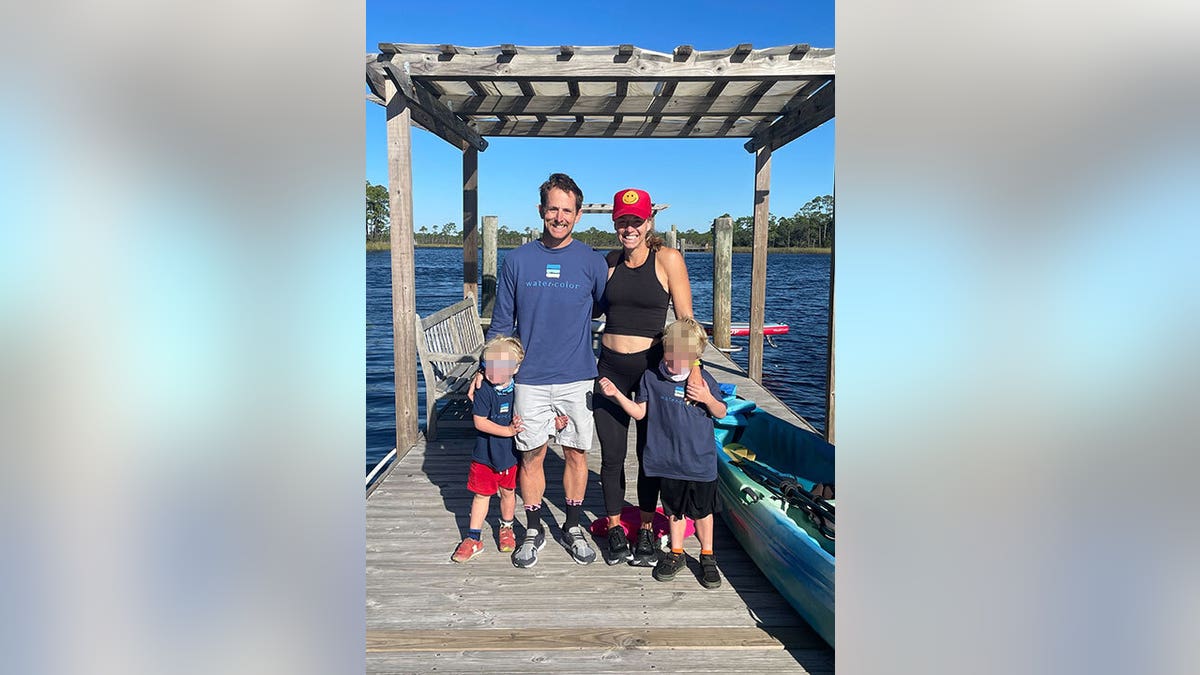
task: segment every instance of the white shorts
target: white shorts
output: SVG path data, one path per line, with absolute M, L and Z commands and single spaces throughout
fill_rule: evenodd
M 591 400 L 595 381 L 589 379 L 562 384 L 536 385 L 515 384 L 514 412 L 521 417 L 525 429 L 516 436 L 515 445 L 517 451 L 524 452 L 537 449 L 548 442 L 553 435 L 560 445 L 587 451 L 591 449 L 595 435 Z M 565 414 L 568 418 L 567 426 L 561 431 L 556 431 L 554 421 L 558 414 Z

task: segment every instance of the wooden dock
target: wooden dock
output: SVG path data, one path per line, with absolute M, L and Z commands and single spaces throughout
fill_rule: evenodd
M 603 542 L 593 542 L 599 556 L 592 565 L 577 565 L 558 542 L 564 506 L 561 450 L 552 445 L 545 462 L 547 486 L 544 502 L 549 521 L 547 543 L 535 568 L 518 570 L 496 546 L 498 503 L 494 499 L 484 530 L 485 552 L 464 565 L 451 562 L 449 557 L 465 532 L 471 495 L 464 486 L 474 437 L 472 430 L 447 428 L 430 444 L 422 437 L 415 448 L 393 466 L 366 501 L 366 670 L 370 673 L 463 672 L 641 673 L 834 672 L 834 653 L 794 612 L 744 553 L 720 517 L 716 518 L 715 551 L 723 581 L 721 588 L 706 591 L 699 583 L 698 543 L 693 536 L 685 545 L 690 568 L 671 582 L 655 582 L 649 568 L 605 565 L 599 554 Z M 778 399 L 747 378 L 732 361 L 710 346 L 703 360 L 718 381 L 738 385 L 738 392 L 777 416 L 806 425 Z M 598 445 L 589 454 L 589 480 L 584 506 L 585 523 L 603 514 Z M 627 500 L 635 499 L 636 461 L 630 433 Z M 518 498 L 517 522 L 524 517 Z M 517 524 L 518 543 L 524 526 Z

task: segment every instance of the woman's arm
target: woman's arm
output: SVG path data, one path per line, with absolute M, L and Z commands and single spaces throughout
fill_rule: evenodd
M 663 266 L 667 276 L 668 288 L 676 318 L 682 318 L 693 317 L 692 294 L 686 264 L 682 255 L 677 249 L 663 248 L 659 249 L 658 258 Z

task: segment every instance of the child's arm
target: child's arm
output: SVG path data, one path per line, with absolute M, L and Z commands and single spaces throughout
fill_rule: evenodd
M 513 415 L 512 423 L 508 426 L 504 426 L 490 420 L 486 417 L 478 415 L 473 415 L 474 426 L 478 431 L 501 437 L 512 437 L 524 429 L 520 416 Z
M 631 400 L 623 393 L 607 378 L 600 378 L 599 382 L 602 391 L 604 395 L 614 399 L 621 407 L 631 417 L 636 420 L 640 420 L 644 418 L 646 414 L 647 402 L 637 403 Z
M 705 405 L 710 415 L 717 418 L 721 418 L 725 416 L 727 412 L 727 407 L 724 401 L 714 396 L 706 383 L 704 382 L 697 384 L 689 380 L 686 389 L 687 397 L 698 403 Z

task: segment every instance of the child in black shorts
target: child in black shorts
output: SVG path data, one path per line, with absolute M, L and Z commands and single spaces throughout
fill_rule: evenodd
M 685 318 L 674 322 L 665 329 L 663 336 L 664 356 L 659 366 L 642 374 L 636 401 L 630 399 L 605 377 L 599 380 L 602 392 L 616 401 L 633 419 L 647 419 L 646 443 L 643 458 L 643 469 L 646 475 L 661 477 L 660 493 L 663 509 L 670 518 L 670 554 L 660 559 L 652 575 L 659 581 L 670 581 L 685 564 L 683 542 L 687 516 L 693 519 L 702 550 L 699 559 L 703 573 L 700 583 L 707 588 L 717 588 L 721 583 L 713 552 L 713 513 L 718 509 L 716 452 L 713 418 L 725 417 L 726 409 L 718 384 L 707 371 L 702 371 L 703 385 L 687 383 L 688 374 L 703 352 L 707 339 L 703 327 L 693 319 Z

